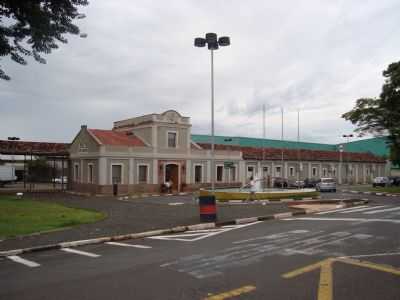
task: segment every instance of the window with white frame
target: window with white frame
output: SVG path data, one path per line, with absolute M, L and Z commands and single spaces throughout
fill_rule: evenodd
M 88 164 L 88 183 L 93 183 L 93 164 L 89 163 L 91 164 Z
M 79 146 L 79 152 L 88 152 L 88 148 L 86 144 L 84 143 L 80 143 Z
M 119 184 L 123 183 L 122 172 L 122 165 L 120 164 L 112 164 L 111 167 L 112 183 L 115 184 Z
M 139 165 L 138 168 L 138 182 L 141 183 L 147 183 L 148 181 L 148 165 Z
M 312 176 L 315 177 L 317 176 L 317 168 L 316 167 L 312 167 Z
M 323 168 L 322 172 L 323 170 L 323 177 L 327 177 L 327 169 L 325 168 Z
M 367 168 L 366 169 L 366 175 L 369 176 L 370 175 L 370 171 L 369 167 Z
M 289 176 L 292 176 L 290 177 L 294 176 L 294 167 L 290 167 L 289 170 Z
M 167 134 L 167 142 L 168 148 L 176 148 L 177 146 L 177 132 L 172 131 L 168 131 Z
M 276 166 L 275 169 L 275 175 L 276 177 L 280 177 L 281 175 L 282 170 L 281 166 Z
M 217 166 L 216 169 L 217 172 L 216 173 L 217 177 L 216 175 L 216 181 L 221 182 L 223 181 L 223 168 L 224 170 L 223 166 Z
M 201 165 L 195 165 L 194 176 L 195 183 L 199 183 L 203 182 L 203 166 Z
M 74 165 L 74 180 L 75 182 L 79 182 L 80 180 L 80 170 L 79 165 L 80 164 L 76 163 Z
M 253 166 L 248 166 L 247 169 L 247 178 L 253 177 L 254 179 L 255 167 Z
M 337 172 L 336 174 L 336 168 L 333 168 L 332 170 L 334 178 L 335 177 L 336 177 Z
M 266 178 L 268 177 L 269 173 L 269 167 L 268 166 L 264 166 L 263 169 L 263 177 Z
M 236 167 L 234 166 L 233 165 L 230 169 L 230 178 L 231 182 L 235 182 L 236 180 Z

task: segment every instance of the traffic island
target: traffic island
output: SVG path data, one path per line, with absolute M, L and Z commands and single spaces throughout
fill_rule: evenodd
M 257 222 L 261 221 L 276 220 L 288 218 L 301 215 L 311 214 L 317 212 L 331 210 L 331 206 L 327 209 L 322 205 L 327 201 L 316 201 L 317 206 L 313 208 L 307 208 L 295 207 L 295 205 L 291 205 L 284 211 L 272 214 L 258 216 L 233 219 L 220 222 L 212 222 L 200 224 L 194 224 L 185 226 L 179 226 L 163 229 L 158 229 L 136 233 L 122 234 L 113 235 L 81 240 L 68 241 L 50 244 L 39 245 L 30 247 L 0 251 L 0 257 L 23 254 L 32 252 L 71 247 L 77 247 L 87 245 L 99 244 L 112 241 L 118 241 L 136 239 L 140 239 L 153 236 L 175 233 L 182 233 L 191 230 L 200 230 L 211 229 L 227 225 L 244 224 Z M 331 200 L 330 206 L 334 202 L 341 207 L 348 207 L 366 204 L 368 200 L 350 199 L 345 200 Z M 295 203 L 298 205 L 304 205 L 304 203 Z M 313 205 L 308 202 L 307 205 Z

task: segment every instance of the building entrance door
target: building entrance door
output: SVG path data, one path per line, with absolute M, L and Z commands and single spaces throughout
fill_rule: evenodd
M 172 181 L 172 189 L 173 191 L 177 191 L 179 192 L 180 181 L 179 174 L 179 165 L 175 164 L 167 164 L 165 167 L 165 182 L 170 181 Z

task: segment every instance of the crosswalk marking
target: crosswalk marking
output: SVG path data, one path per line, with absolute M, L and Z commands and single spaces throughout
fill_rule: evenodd
M 326 217 L 324 218 L 306 217 L 301 217 L 299 218 L 289 218 L 283 219 L 281 220 L 288 221 L 304 220 L 307 221 L 339 221 L 358 222 L 385 222 L 398 224 L 400 223 L 400 219 L 378 219 L 358 218 L 330 218 Z
M 126 247 L 130 247 L 143 249 L 147 249 L 152 248 L 151 246 L 139 245 L 135 244 L 131 244 L 115 242 L 106 242 L 106 244 L 111 245 Z
M 340 213 L 345 214 L 355 212 L 359 212 L 363 211 L 372 210 L 380 208 L 386 207 L 386 205 L 382 205 L 380 206 L 374 206 L 363 208 L 355 208 L 352 210 L 342 212 Z
M 365 214 L 375 214 L 384 212 L 388 212 L 393 211 L 400 210 L 400 207 L 393 207 L 395 208 L 390 208 L 386 209 L 376 210 L 368 212 L 363 213 Z
M 321 215 L 337 212 L 345 211 L 349 210 L 353 210 L 355 208 L 353 207 L 349 208 L 343 208 L 327 211 L 317 213 L 317 215 Z M 364 208 L 369 207 L 365 205 L 363 206 L 359 206 L 356 208 Z
M 37 263 L 20 257 L 15 255 L 13 256 L 7 256 L 7 258 L 15 262 L 25 265 L 29 267 L 38 267 L 41 265 Z
M 63 248 L 60 250 L 70 253 L 72 253 L 85 256 L 96 258 L 96 257 L 100 257 L 100 255 L 84 251 L 77 250 L 75 249 L 67 248 Z

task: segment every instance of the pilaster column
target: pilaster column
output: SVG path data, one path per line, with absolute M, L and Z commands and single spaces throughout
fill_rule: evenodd
M 129 159 L 128 177 L 128 184 L 134 184 L 134 159 L 132 158 Z
M 154 184 L 158 184 L 158 161 L 157 159 L 153 159 L 153 170 L 152 174 L 153 176 L 152 183 Z
M 107 183 L 108 174 L 107 173 L 107 158 L 103 157 L 100 157 L 99 160 L 98 175 L 99 181 L 99 185 L 106 185 Z

